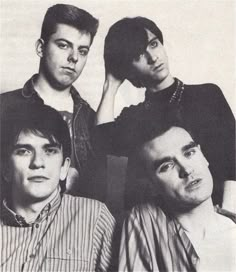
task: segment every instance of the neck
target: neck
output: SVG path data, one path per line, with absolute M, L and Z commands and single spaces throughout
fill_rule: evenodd
M 40 70 L 38 76 L 36 79 L 34 83 L 34 87 L 38 94 L 43 97 L 49 97 L 60 98 L 62 99 L 67 98 L 70 96 L 70 92 L 71 86 L 68 87 L 63 89 L 60 89 L 52 85 L 47 79 L 44 74 Z
M 169 74 L 168 76 L 161 81 L 159 81 L 155 82 L 148 87 L 148 89 L 149 91 L 154 93 L 157 92 L 161 91 L 171 86 L 174 82 L 174 78 Z
M 71 86 L 62 90 L 60 88 L 60 90 L 52 86 L 49 81 L 45 78 L 44 74 L 40 73 L 38 77 L 34 83 L 34 87 L 37 92 L 44 102 L 45 104 L 50 106 L 58 111 L 65 111 L 65 110 L 71 113 L 73 113 L 73 107 L 74 105 L 72 97 L 70 91 Z
M 175 214 L 175 216 L 177 220 L 181 225 L 188 234 L 189 232 L 192 236 L 193 235 L 199 239 L 204 239 L 204 237 L 214 229 L 217 225 L 217 216 L 214 210 L 214 208 L 211 197 L 193 209 L 190 211 L 183 213 L 179 214 Z
M 54 198 L 58 191 L 58 189 L 57 189 L 46 199 L 40 201 L 34 202 L 33 203 L 24 199 L 16 198 L 18 197 L 14 194 L 13 193 L 12 200 L 12 205 L 11 207 L 13 211 L 17 214 L 22 216 L 25 220 L 27 223 L 31 223 L 35 221 L 45 206 Z

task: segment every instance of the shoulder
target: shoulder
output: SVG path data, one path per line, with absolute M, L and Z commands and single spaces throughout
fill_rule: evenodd
M 140 205 L 137 206 L 132 209 L 128 217 L 130 219 L 134 220 L 147 222 L 149 220 L 157 222 L 159 220 L 166 220 L 167 217 L 163 210 L 153 201 L 154 202 L 151 202 Z
M 93 199 L 86 198 L 73 196 L 66 194 L 64 194 L 62 198 L 62 206 L 71 211 L 77 216 L 81 218 L 85 218 L 90 221 L 94 221 L 94 225 L 98 220 L 102 220 L 102 219 L 110 221 L 114 221 L 113 217 L 112 216 L 107 208 L 104 203 L 101 202 Z
M 117 121 L 124 120 L 122 121 L 136 119 L 140 116 L 142 116 L 143 112 L 145 109 L 145 104 L 146 103 L 142 102 L 136 105 L 132 105 L 128 107 L 123 108 L 123 109 L 120 114 L 116 119 L 116 121 Z
M 199 95 L 208 96 L 217 96 L 222 94 L 222 92 L 218 85 L 211 83 L 206 83 L 202 84 L 198 84 L 192 85 L 187 84 L 183 85 L 185 86 L 186 95 L 191 94 L 189 95 L 195 94 L 199 96 Z
M 14 107 L 14 105 L 23 103 L 24 104 L 26 102 L 24 97 L 22 95 L 22 89 L 18 89 L 18 90 L 11 91 L 0 94 L 0 100 L 1 108 L 1 112 L 3 112 L 9 107 Z
M 82 197 L 74 196 L 68 194 L 64 194 L 62 198 L 62 204 L 72 206 L 70 205 L 75 205 L 77 211 L 81 211 L 85 212 L 89 211 L 94 212 L 92 211 L 98 212 L 101 208 L 103 204 L 103 203 L 100 202 L 96 200 Z
M 9 99 L 17 97 L 21 97 L 22 95 L 22 89 L 18 89 L 16 90 L 8 91 L 0 94 L 1 99 Z

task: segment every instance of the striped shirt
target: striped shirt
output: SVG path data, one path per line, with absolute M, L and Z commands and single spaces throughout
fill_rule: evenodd
M 200 263 L 200 259 L 198 254 L 186 233 L 179 223 L 176 220 L 169 217 L 154 203 L 150 203 L 135 207 L 125 221 L 123 227 L 120 249 L 119 264 L 119 271 L 168 271 L 185 272 L 189 271 L 193 272 L 198 270 Z M 235 218 L 235 214 L 226 214 L 225 212 L 221 213 L 230 217 L 234 222 Z M 235 268 L 235 259 L 232 255 L 230 260 Z M 236 233 L 236 226 L 232 222 L 234 233 Z M 221 214 L 219 207 L 216 211 Z M 235 248 L 232 244 L 232 247 Z
M 0 243 L 1 249 L 0 258 L 1 266 L 0 271 L 14 272 L 21 271 L 28 271 L 32 272 L 43 271 L 67 271 L 107 271 L 111 263 L 111 249 L 114 226 L 114 220 L 105 205 L 95 200 L 66 195 L 60 196 L 59 191 L 54 199 L 42 210 L 35 222 L 31 224 L 27 224 L 22 216 L 17 215 L 7 207 L 6 202 L 3 203 L 1 215 L 0 236 Z

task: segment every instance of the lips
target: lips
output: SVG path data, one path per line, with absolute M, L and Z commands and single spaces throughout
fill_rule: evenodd
M 40 182 L 42 182 L 47 180 L 50 179 L 44 176 L 32 176 L 28 178 L 29 181 Z
M 163 67 L 163 63 L 160 64 L 155 66 L 154 65 L 153 71 L 161 70 Z
M 191 181 L 189 181 L 186 187 L 187 190 L 191 190 L 197 188 L 200 184 L 202 180 L 199 178 L 200 179 L 195 179 Z
M 64 70 L 71 73 L 75 73 L 76 72 L 74 68 L 70 67 L 63 67 Z

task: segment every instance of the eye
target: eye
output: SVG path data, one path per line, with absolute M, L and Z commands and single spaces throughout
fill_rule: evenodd
M 90 50 L 84 49 L 80 49 L 79 52 L 79 54 L 83 56 L 87 56 L 89 51 Z
M 18 148 L 20 149 L 16 149 L 14 152 L 14 154 L 18 155 L 19 156 L 26 156 L 32 153 L 31 152 L 29 149 L 23 148 Z
M 158 168 L 158 172 L 161 173 L 166 172 L 170 170 L 174 167 L 174 162 L 168 162 L 163 164 Z
M 45 149 L 45 153 L 48 155 L 51 155 L 59 153 L 60 149 L 57 147 L 49 147 Z
M 57 44 L 60 49 L 67 49 L 69 47 L 67 43 L 65 42 L 58 42 Z
M 154 48 L 158 47 L 158 41 L 157 40 L 153 40 L 150 44 L 151 49 L 152 48 Z
M 197 152 L 196 148 L 191 149 L 187 150 L 184 154 L 186 158 L 190 158 Z

